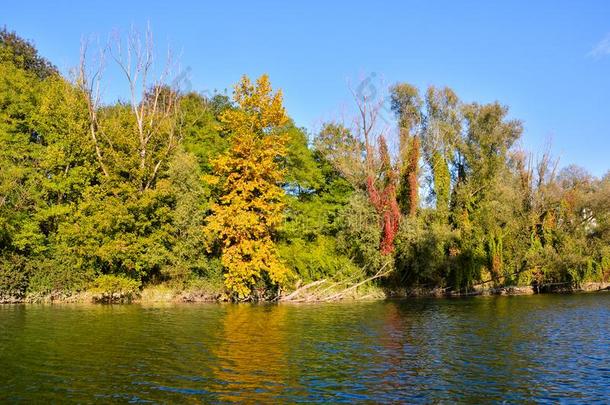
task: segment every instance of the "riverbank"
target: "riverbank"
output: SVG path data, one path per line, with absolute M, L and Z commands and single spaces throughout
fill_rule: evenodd
M 394 298 L 423 297 L 454 297 L 477 296 L 505 295 L 510 296 L 542 294 L 571 293 L 581 293 L 605 291 L 610 291 L 610 282 L 587 282 L 577 286 L 571 285 L 568 283 L 545 284 L 536 286 L 515 286 L 487 287 L 480 285 L 475 285 L 471 290 L 463 291 L 450 291 L 440 288 L 429 289 L 417 288 L 403 290 L 389 291 L 388 295 Z
M 275 301 L 285 302 L 308 303 L 338 301 L 359 301 L 410 298 L 424 298 L 428 297 L 443 298 L 477 296 L 514 296 L 544 294 L 588 293 L 595 292 L 610 291 L 610 282 L 588 282 L 578 286 L 572 286 L 562 283 L 539 286 L 509 286 L 493 288 L 485 288 L 481 286 L 475 286 L 472 290 L 461 292 L 447 291 L 441 288 L 429 289 L 421 288 L 399 289 L 384 289 L 380 287 L 369 285 L 346 292 L 333 292 L 326 294 L 324 298 L 312 296 L 307 299 L 284 299 L 295 293 L 294 291 Z M 221 289 L 177 289 L 162 285 L 144 287 L 138 295 L 131 297 L 126 297 L 115 293 L 112 298 L 89 291 L 80 292 L 75 294 L 69 294 L 58 292 L 46 295 L 27 296 L 23 298 L 0 296 L 0 304 L 39 303 L 180 303 L 224 302 L 229 301 Z

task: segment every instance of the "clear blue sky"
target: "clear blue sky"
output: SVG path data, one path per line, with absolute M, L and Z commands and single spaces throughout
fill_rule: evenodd
M 92 3 L 56 1 L 33 2 L 8 0 L 3 2 L 0 13 L 0 23 L 33 41 L 41 52 L 64 71 L 77 63 L 81 36 L 95 34 L 104 41 L 113 29 L 127 30 L 132 25 L 143 28 L 150 22 L 157 42 L 181 51 L 181 66 L 190 68 L 190 76 L 194 90 L 230 88 L 243 73 L 253 76 L 268 72 L 274 85 L 284 90 L 286 108 L 298 125 L 314 130 L 325 119 L 336 118 L 352 106 L 347 82 L 357 83 L 359 78 L 374 73 L 388 83 L 406 81 L 422 87 L 432 84 L 450 86 L 466 101 L 487 102 L 497 100 L 510 106 L 512 116 L 525 122 L 524 146 L 531 150 L 542 147 L 550 138 L 562 164 L 575 163 L 600 176 L 610 168 L 610 1 L 513 1 L 509 2 L 471 1 L 323 2 L 238 2 L 222 1 L 206 2 L 100 1 Z

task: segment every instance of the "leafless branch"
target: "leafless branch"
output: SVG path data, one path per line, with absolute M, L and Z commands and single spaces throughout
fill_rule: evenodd
M 100 52 L 98 62 L 92 72 L 88 72 L 86 63 L 87 59 L 88 40 L 84 39 L 81 42 L 81 49 L 80 60 L 77 77 L 77 85 L 85 95 L 89 118 L 89 130 L 94 146 L 96 154 L 96 158 L 104 175 L 108 178 L 109 174 L 100 147 L 98 138 L 99 126 L 97 112 L 100 106 L 101 94 L 101 82 L 105 58 L 105 50 L 101 48 Z

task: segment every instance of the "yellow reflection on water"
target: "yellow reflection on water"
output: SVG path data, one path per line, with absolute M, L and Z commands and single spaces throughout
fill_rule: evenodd
M 279 305 L 254 306 L 242 304 L 228 306 L 227 311 L 223 319 L 223 337 L 215 348 L 214 353 L 217 360 L 213 367 L 213 372 L 217 380 L 222 382 L 222 386 L 218 387 L 220 401 L 242 401 L 246 398 L 253 402 L 269 401 L 281 394 L 287 384 L 288 374 L 287 366 L 288 362 L 287 357 L 288 343 L 286 337 L 286 316 L 288 307 Z

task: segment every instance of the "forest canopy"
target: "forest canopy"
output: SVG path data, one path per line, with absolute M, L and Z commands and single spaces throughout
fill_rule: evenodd
M 296 126 L 285 109 L 281 90 L 274 89 L 268 76 L 240 79 L 231 96 L 181 90 L 170 68 L 156 65 L 151 35 L 127 38 L 124 46 L 110 45 L 94 62 L 83 48 L 81 64 L 66 78 L 27 41 L 6 29 L 0 31 L 0 299 L 18 300 L 68 297 L 83 291 L 127 291 L 136 295 L 146 285 L 166 285 L 176 289 L 205 288 L 234 300 L 273 299 L 308 284 L 330 279 L 335 286 L 369 279 L 388 292 L 423 289 L 465 293 L 480 284 L 495 286 L 561 284 L 576 286 L 588 281 L 607 281 L 610 274 L 610 173 L 598 179 L 575 165 L 561 168 L 549 152 L 529 153 L 518 146 L 523 130 L 522 122 L 509 118 L 508 107 L 497 102 L 484 104 L 462 101 L 452 89 L 443 87 L 420 89 L 404 81 L 388 88 L 394 127 L 389 130 L 379 122 L 381 104 L 365 95 L 355 95 L 356 111 L 353 122 L 326 122 L 316 134 Z M 121 70 L 127 98 L 113 103 L 102 102 L 103 59 Z

